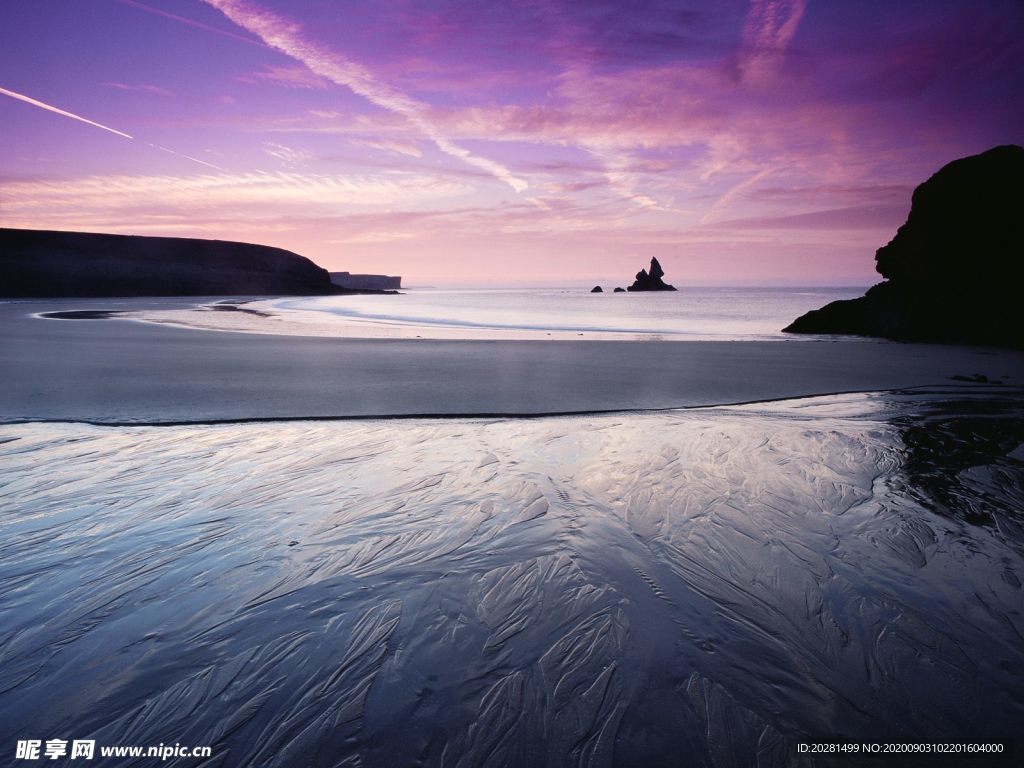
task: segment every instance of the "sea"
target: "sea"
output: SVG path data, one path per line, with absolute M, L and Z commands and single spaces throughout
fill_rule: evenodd
M 860 297 L 866 288 L 860 287 L 688 287 L 674 292 L 618 293 L 606 292 L 595 294 L 581 287 L 518 289 L 461 289 L 417 288 L 403 289 L 402 295 L 376 295 L 291 298 L 271 301 L 272 309 L 318 313 L 321 320 L 337 320 L 349 325 L 383 325 L 451 332 L 554 333 L 600 334 L 602 338 L 727 339 L 789 339 L 780 330 L 802 314 L 836 300 Z

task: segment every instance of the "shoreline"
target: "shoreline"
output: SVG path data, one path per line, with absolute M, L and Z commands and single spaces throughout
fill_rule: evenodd
M 73 421 L 96 423 L 193 423 L 303 419 L 457 417 L 509 418 L 519 416 L 662 410 L 791 399 L 799 397 L 954 385 L 1024 387 L 1024 353 L 1005 350 L 901 343 L 874 340 L 670 341 L 639 343 L 634 341 L 568 340 L 553 344 L 530 340 L 344 339 L 222 332 L 214 333 L 150 323 L 109 320 L 46 320 L 32 314 L 63 309 L 151 309 L 174 302 L 83 302 L 0 305 L 0 354 L 6 369 L 0 383 L 0 422 Z M 980 375 L 989 385 L 972 383 Z
M 373 340 L 490 341 L 627 341 L 742 340 L 730 335 L 682 334 L 669 332 L 584 329 L 536 329 L 407 322 L 399 320 L 338 315 L 330 312 L 282 307 L 280 298 L 233 301 L 226 299 L 189 307 L 161 310 L 127 311 L 118 312 L 105 319 L 119 319 L 203 331 L 298 337 Z M 780 341 L 789 338 L 781 335 L 756 337 L 760 340 Z
M 122 319 L 210 331 L 273 335 L 358 339 L 548 341 L 589 340 L 620 341 L 650 341 L 803 340 L 807 337 L 782 333 L 780 329 L 791 320 L 791 313 L 743 322 L 727 321 L 723 327 L 712 327 L 699 313 L 687 323 L 667 321 L 656 309 L 652 315 L 641 314 L 627 322 L 617 309 L 605 316 L 589 294 L 567 292 L 571 307 L 564 313 L 546 314 L 551 307 L 533 307 L 540 315 L 519 309 L 510 316 L 490 313 L 491 306 L 479 304 L 479 292 L 453 292 L 458 295 L 477 296 L 469 305 L 456 305 L 440 315 L 431 292 L 411 296 L 411 304 L 373 302 L 347 301 L 339 304 L 324 296 L 322 302 L 310 297 L 264 296 L 232 297 L 168 297 L 152 300 L 126 299 L 61 299 L 62 306 L 79 307 L 84 302 L 101 309 L 48 312 L 45 317 L 57 319 Z M 649 309 L 658 307 L 665 294 L 640 303 Z M 706 299 L 699 288 L 690 299 L 698 305 Z M 833 288 L 810 290 L 807 295 L 835 293 Z M 803 311 L 803 305 L 792 306 L 792 313 Z
M 1009 386 L 998 384 L 925 384 L 920 386 L 889 389 L 856 389 L 772 398 L 650 408 L 623 408 L 600 410 L 522 412 L 465 412 L 338 415 L 328 416 L 258 416 L 220 419 L 192 420 L 120 421 L 56 418 L 7 419 L 0 416 L 0 426 L 41 425 L 77 425 L 106 428 L 152 427 L 156 428 L 201 426 L 224 427 L 252 425 L 409 422 L 460 422 L 473 423 L 503 421 L 508 422 L 612 417 L 651 416 L 709 412 L 757 407 L 772 408 L 799 407 L 803 404 L 814 406 L 834 399 L 862 396 L 866 398 L 898 398 L 931 402 L 937 397 L 968 401 L 1024 400 L 1024 387 Z

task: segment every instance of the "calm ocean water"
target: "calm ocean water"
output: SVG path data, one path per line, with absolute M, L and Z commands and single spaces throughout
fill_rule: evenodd
M 592 294 L 581 288 L 468 290 L 406 289 L 401 296 L 382 295 L 304 298 L 280 300 L 274 304 L 283 309 L 315 310 L 349 321 L 396 323 L 444 328 L 621 333 L 625 336 L 640 334 L 693 338 L 781 338 L 781 329 L 801 314 L 835 300 L 861 296 L 864 287 L 841 288 L 685 288 L 673 293 L 612 293 Z

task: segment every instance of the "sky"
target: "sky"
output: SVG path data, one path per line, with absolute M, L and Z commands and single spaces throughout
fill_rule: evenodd
M 718 0 L 522 0 L 1 0 L 0 5 L 0 226 L 241 240 L 287 248 L 333 270 L 401 274 L 405 285 L 623 285 L 654 256 L 661 260 L 668 282 L 683 285 L 867 285 L 877 281 L 872 257 L 906 218 L 913 188 L 949 161 L 1002 144 L 1024 142 L 1024 3 L 1019 0 Z

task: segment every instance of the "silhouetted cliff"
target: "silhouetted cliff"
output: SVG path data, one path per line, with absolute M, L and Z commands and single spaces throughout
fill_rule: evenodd
M 1024 347 L 1024 205 L 1024 148 L 1010 144 L 949 163 L 915 190 L 908 219 L 891 241 L 876 252 L 876 269 L 886 280 L 870 288 L 863 298 L 835 302 L 802 316 L 784 330 L 796 333 L 827 333 L 878 336 L 896 339 Z
M 328 272 L 306 258 L 285 250 L 266 246 L 225 241 L 32 230 L 0 229 L 0 296 L 9 297 L 189 296 L 194 295 L 317 295 L 343 292 L 331 284 Z

